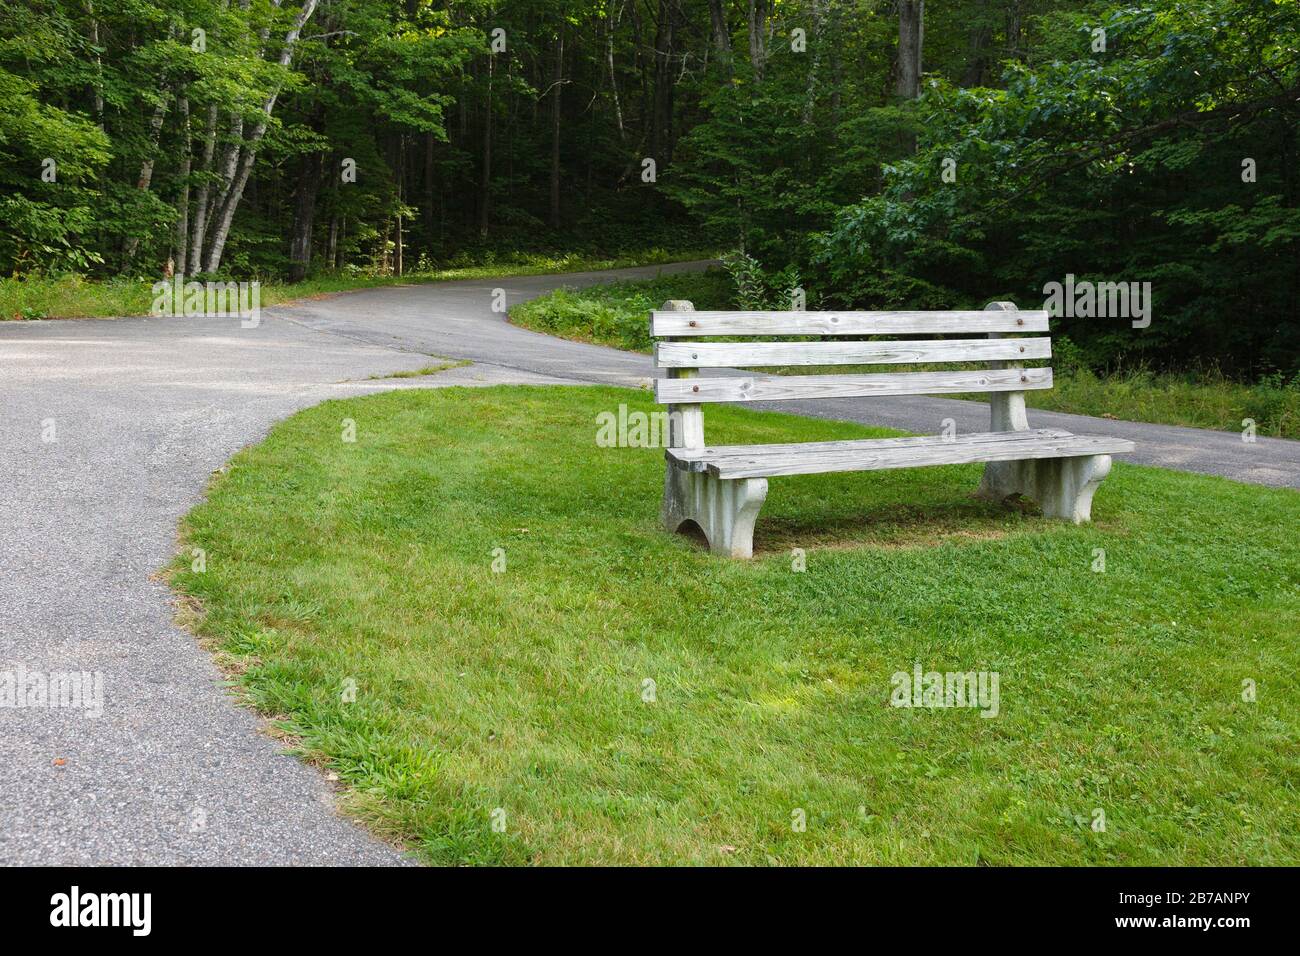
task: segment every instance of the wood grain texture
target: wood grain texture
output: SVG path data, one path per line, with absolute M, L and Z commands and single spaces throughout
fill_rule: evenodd
M 698 311 L 687 314 L 677 311 L 651 311 L 650 328 L 652 337 L 763 335 L 807 335 L 982 334 L 990 332 L 1046 332 L 1049 328 L 1047 311 L 846 311 L 840 312 L 754 311 Z
M 1082 457 L 1125 453 L 1134 449 L 1131 441 L 1098 436 L 1078 436 L 1054 430 L 1033 430 L 1026 432 L 970 435 L 950 440 L 932 436 L 914 438 L 747 446 L 721 446 L 688 452 L 666 450 L 669 463 L 685 471 L 706 473 L 720 479 L 731 479 L 851 471 L 864 471 L 983 462 Z
M 1030 369 L 879 373 L 856 375 L 748 376 L 656 380 L 656 400 L 662 404 L 763 401 L 898 395 L 944 394 L 972 392 L 1014 391 L 1051 388 L 1053 371 L 1049 368 Z
M 1111 455 L 1133 451 L 1133 442 L 1101 436 L 1077 436 L 1057 429 L 1029 429 L 1024 408 L 1024 391 L 1052 387 L 1052 369 L 1024 369 L 1025 360 L 1050 358 L 1050 339 L 1015 334 L 1047 331 L 1048 315 L 1042 311 L 1021 312 L 1010 302 L 995 302 L 980 312 L 693 312 L 691 303 L 673 301 L 650 315 L 651 336 L 685 341 L 662 341 L 655 345 L 655 364 L 668 372 L 656 384 L 656 400 L 671 406 L 672 446 L 667 451 L 662 521 L 672 531 L 693 523 L 704 531 L 713 552 L 743 559 L 752 555 L 752 528 L 767 491 L 767 477 L 986 462 L 980 495 L 998 500 L 1014 492 L 1039 502 L 1045 515 L 1080 523 L 1090 520 L 1092 496 L 1111 468 Z M 706 403 L 969 392 L 989 393 L 993 431 L 976 434 L 807 443 L 708 447 L 703 444 L 702 405 Z M 884 372 L 876 374 L 701 377 L 700 368 L 946 363 L 989 363 L 985 369 L 932 372 Z M 902 334 L 981 334 L 981 339 L 781 342 L 697 342 L 693 336 L 883 335 Z
M 806 366 L 1005 361 L 1018 361 L 1049 358 L 1051 354 L 1050 339 L 1045 337 L 1024 338 L 929 340 L 792 342 L 660 342 L 655 345 L 655 365 L 662 368 Z
M 669 414 L 669 447 L 685 447 L 696 448 L 705 446 L 703 415 L 701 406 L 697 404 L 679 404 L 672 407 Z M 663 312 L 692 312 L 694 307 L 690 300 L 668 300 L 661 306 Z M 693 368 L 672 368 L 667 373 L 669 377 L 675 379 L 695 378 L 699 373 Z M 670 468 L 665 480 L 670 482 L 675 480 Z

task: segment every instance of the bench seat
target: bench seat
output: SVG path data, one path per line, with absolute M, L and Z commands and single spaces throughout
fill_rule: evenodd
M 986 432 L 947 437 L 933 436 L 803 443 L 715 446 L 694 449 L 673 447 L 666 451 L 667 461 L 682 471 L 708 474 L 720 479 L 764 478 L 777 476 L 891 469 L 924 466 L 1121 454 L 1133 451 L 1133 442 L 1116 438 L 1079 435 L 1056 429 L 1034 429 L 1020 432 Z
M 695 311 L 690 301 L 671 301 L 650 314 L 650 335 L 655 341 L 655 364 L 667 374 L 654 382 L 657 401 L 670 407 L 661 521 L 669 531 L 699 530 L 715 553 L 741 559 L 752 557 L 754 525 L 768 492 L 769 477 L 985 463 L 976 496 L 997 503 L 1020 497 L 1037 503 L 1045 517 L 1081 524 L 1090 520 L 1093 495 L 1112 469 L 1112 456 L 1133 451 L 1132 441 L 1029 427 L 1025 392 L 1052 388 L 1052 368 L 1027 365 L 1051 357 L 1047 310 L 1020 311 L 1010 302 L 996 302 L 979 311 Z M 991 425 L 986 433 L 956 434 L 953 420 L 944 420 L 946 434 L 935 436 L 757 445 L 710 445 L 705 438 L 703 410 L 711 403 L 987 392 Z M 802 374 L 807 369 L 858 366 L 945 366 L 940 370 Z M 759 375 L 753 369 L 786 367 L 800 374 Z M 880 336 L 907 336 L 886 341 Z

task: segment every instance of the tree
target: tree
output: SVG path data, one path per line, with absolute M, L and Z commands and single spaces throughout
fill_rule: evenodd
M 898 36 L 898 71 L 896 91 L 899 96 L 908 99 L 916 99 L 920 92 L 920 81 L 922 70 L 922 55 L 924 31 L 924 0 L 898 0 L 899 31 Z

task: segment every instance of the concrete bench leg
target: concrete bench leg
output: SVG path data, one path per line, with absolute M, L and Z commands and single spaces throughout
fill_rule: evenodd
M 1038 503 L 1045 516 L 1067 520 L 1077 524 L 1089 522 L 1093 496 L 1101 482 L 1110 473 L 1112 460 L 1110 455 L 1089 456 L 987 463 L 978 496 L 999 502 L 1014 494 L 1019 494 Z
M 760 478 L 725 480 L 703 473 L 689 473 L 668 464 L 661 516 L 664 526 L 671 532 L 678 532 L 689 522 L 694 523 L 704 534 L 713 553 L 741 559 L 752 558 L 752 539 L 755 522 L 768 490 L 768 480 Z

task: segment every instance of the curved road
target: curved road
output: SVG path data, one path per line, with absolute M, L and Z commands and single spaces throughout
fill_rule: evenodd
M 161 318 L 0 323 L 0 696 L 11 673 L 35 684 L 56 671 L 103 674 L 102 715 L 62 706 L 0 707 L 0 763 L 8 773 L 0 795 L 0 861 L 12 864 L 387 864 L 407 861 L 336 813 L 328 781 L 259 731 L 257 718 L 232 703 L 209 656 L 174 623 L 170 593 L 151 576 L 174 555 L 176 521 L 198 501 L 210 473 L 288 414 L 323 400 L 394 388 L 514 382 L 638 384 L 651 374 L 647 358 L 601 347 L 566 342 L 513 327 L 491 309 L 493 288 L 503 287 L 512 304 L 552 288 L 701 268 L 700 262 L 645 269 L 378 289 L 267 310 L 256 329 L 241 329 L 236 319 Z M 1300 487 L 1300 442 L 1265 439 L 1246 445 L 1237 435 L 1031 412 L 1035 424 L 1130 437 L 1140 444 L 1133 460 L 1279 486 Z M 921 398 L 781 404 L 788 410 L 934 433 L 949 416 L 963 429 L 984 429 L 988 410 L 981 404 Z M 423 380 L 367 378 L 429 365 L 429 354 L 469 359 L 476 364 Z

